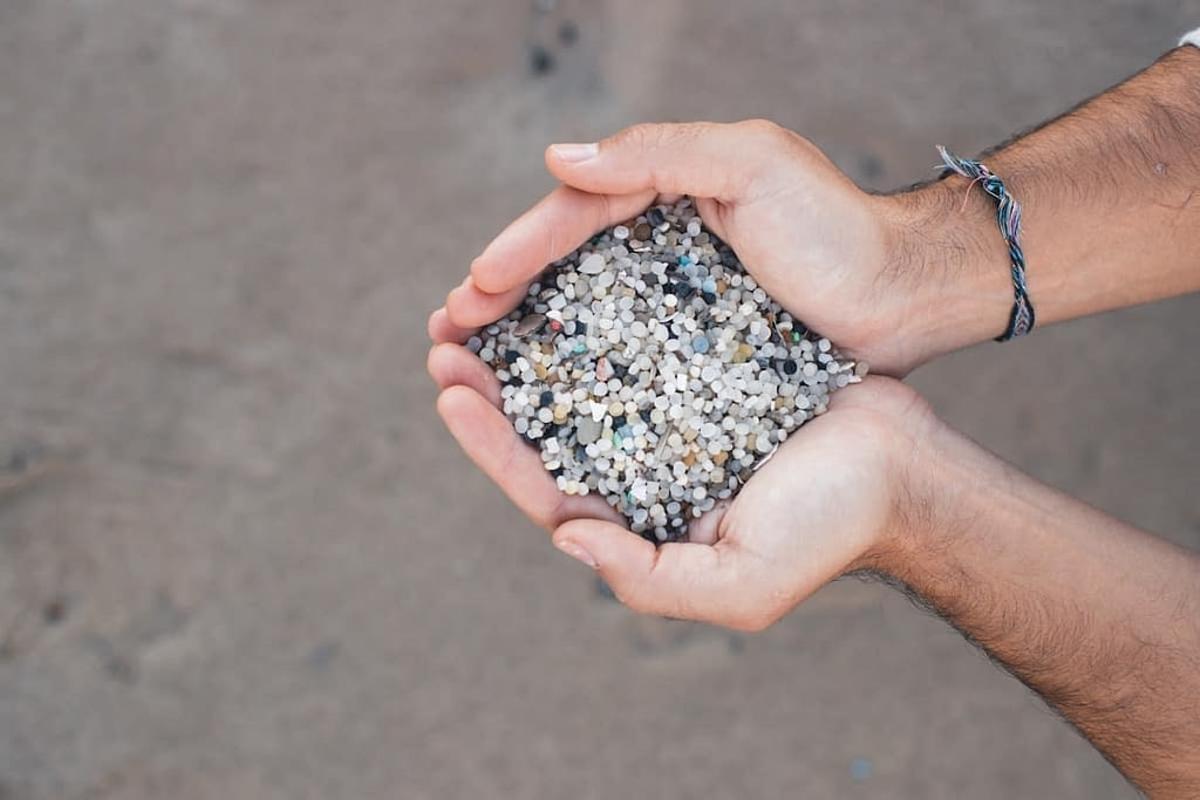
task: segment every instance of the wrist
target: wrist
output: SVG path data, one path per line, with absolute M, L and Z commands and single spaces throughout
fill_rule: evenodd
M 893 458 L 897 483 L 893 493 L 893 509 L 888 526 L 876 544 L 855 567 L 881 573 L 901 582 L 931 600 L 940 595 L 953 557 L 954 543 L 987 515 L 987 497 L 1004 479 L 1002 462 L 928 412 L 928 423 L 900 441 Z
M 957 175 L 901 193 L 883 198 L 888 232 L 888 274 L 910 294 L 905 318 L 899 322 L 904 337 L 914 343 L 913 364 L 919 364 L 936 357 L 999 336 L 1006 327 L 1014 299 L 1008 251 L 997 227 L 994 204 L 984 193 Z

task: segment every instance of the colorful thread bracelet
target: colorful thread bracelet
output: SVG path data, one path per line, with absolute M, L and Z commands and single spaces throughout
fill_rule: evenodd
M 1011 264 L 1011 273 L 1014 289 L 1014 301 L 1008 325 L 1004 333 L 994 340 L 1002 342 L 1027 334 L 1035 327 L 1035 312 L 1027 287 L 1025 273 L 1025 258 L 1019 242 L 1021 219 L 1021 207 L 1017 200 L 1009 193 L 1003 181 L 979 161 L 960 158 L 949 152 L 945 147 L 938 145 L 937 149 L 947 169 L 970 179 L 974 183 L 980 183 L 985 192 L 995 200 L 997 205 L 996 217 L 1003 238 L 1008 248 Z

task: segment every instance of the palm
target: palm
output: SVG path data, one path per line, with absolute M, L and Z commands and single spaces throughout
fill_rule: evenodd
M 776 618 L 862 557 L 873 546 L 888 523 L 895 492 L 893 482 L 899 456 L 908 449 L 903 440 L 917 430 L 929 413 L 911 390 L 891 380 L 871 379 L 838 394 L 829 412 L 800 428 L 738 494 L 717 525 L 717 539 L 763 562 L 757 590 L 772 598 Z

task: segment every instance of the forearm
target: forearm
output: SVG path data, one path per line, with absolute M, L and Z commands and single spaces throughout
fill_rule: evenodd
M 1167 796 L 1200 795 L 1200 558 L 1168 542 L 1129 527 L 1025 476 L 946 428 L 920 459 L 924 477 L 914 478 L 903 534 L 876 556 L 872 567 L 903 583 L 1072 721 L 1114 764 L 1143 789 Z
M 1169 53 L 1145 71 L 1031 133 L 982 157 L 1024 207 L 1022 241 L 1027 263 L 1027 278 L 1039 325 L 1200 290 L 1200 47 L 1182 47 Z M 896 249 L 899 269 L 920 273 L 935 290 L 928 295 L 930 349 L 936 354 L 997 336 L 1004 329 L 1013 300 L 1008 254 L 997 227 L 994 202 L 963 177 L 954 176 L 895 197 L 901 222 Z

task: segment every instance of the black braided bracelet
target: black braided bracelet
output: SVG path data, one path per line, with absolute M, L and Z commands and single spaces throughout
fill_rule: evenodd
M 997 206 L 997 220 L 1003 238 L 1008 248 L 1011 262 L 1011 274 L 1014 287 L 1014 302 L 1007 328 L 996 340 L 1002 342 L 1029 333 L 1035 326 L 1035 312 L 1026 284 L 1024 255 L 1019 242 L 1021 219 L 1021 207 L 1017 200 L 1009 193 L 1003 181 L 979 161 L 959 158 L 939 144 L 938 149 L 946 168 L 972 180 L 972 185 L 978 181 L 986 193 L 996 200 Z

